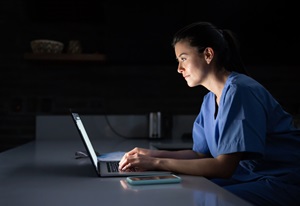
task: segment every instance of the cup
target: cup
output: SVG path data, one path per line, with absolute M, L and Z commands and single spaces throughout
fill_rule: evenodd
M 82 52 L 82 49 L 81 44 L 79 40 L 70 40 L 68 46 L 67 53 L 73 54 L 77 54 Z
M 161 112 L 151 112 L 149 115 L 149 138 L 161 138 L 162 136 L 161 131 L 162 133 L 161 128 Z

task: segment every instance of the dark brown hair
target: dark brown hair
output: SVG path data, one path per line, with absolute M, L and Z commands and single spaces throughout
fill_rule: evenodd
M 247 74 L 247 72 L 242 61 L 239 51 L 239 44 L 237 40 L 236 36 L 232 31 L 228 30 L 223 30 L 218 28 L 210 22 L 196 22 L 186 26 L 178 31 L 173 37 L 172 46 L 174 47 L 177 42 L 182 41 L 188 41 L 191 46 L 198 48 L 198 52 L 203 52 L 205 48 L 210 47 L 214 49 L 216 56 L 216 62 L 219 68 L 225 67 L 226 70 Z

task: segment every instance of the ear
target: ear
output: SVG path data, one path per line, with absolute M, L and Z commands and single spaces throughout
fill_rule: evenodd
M 212 60 L 214 56 L 214 50 L 210 47 L 208 47 L 204 50 L 203 54 L 204 52 L 204 56 L 206 63 L 207 61 L 207 65 L 208 63 L 209 65 Z

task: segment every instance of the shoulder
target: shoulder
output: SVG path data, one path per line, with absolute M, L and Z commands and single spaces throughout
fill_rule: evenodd
M 226 85 L 236 85 L 240 87 L 262 87 L 262 85 L 257 81 L 253 78 L 244 74 L 239 73 L 235 72 L 232 72 L 228 79 L 226 83 Z
M 232 93 L 244 95 L 246 94 L 249 95 L 249 93 L 257 93 L 258 91 L 266 93 L 268 93 L 268 92 L 263 85 L 262 85 L 257 81 L 251 77 L 244 74 L 234 72 L 229 76 L 224 88 L 225 91 Z
M 228 79 L 223 91 L 223 101 L 226 102 L 235 102 L 235 104 L 240 104 L 256 106 L 259 104 L 263 107 L 273 107 L 279 103 L 276 100 L 268 90 L 262 85 L 257 81 L 251 77 L 246 75 L 237 73 L 233 73 Z

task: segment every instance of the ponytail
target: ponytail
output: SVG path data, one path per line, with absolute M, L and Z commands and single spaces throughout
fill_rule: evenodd
M 239 49 L 240 49 L 239 44 L 239 42 L 238 42 L 235 34 L 231 31 L 227 29 L 223 30 L 222 29 L 222 33 L 225 41 L 227 41 L 228 47 L 227 53 L 228 51 L 227 58 L 228 58 L 224 63 L 224 67 L 227 69 L 248 75 L 248 72 L 247 72 L 241 57 Z

